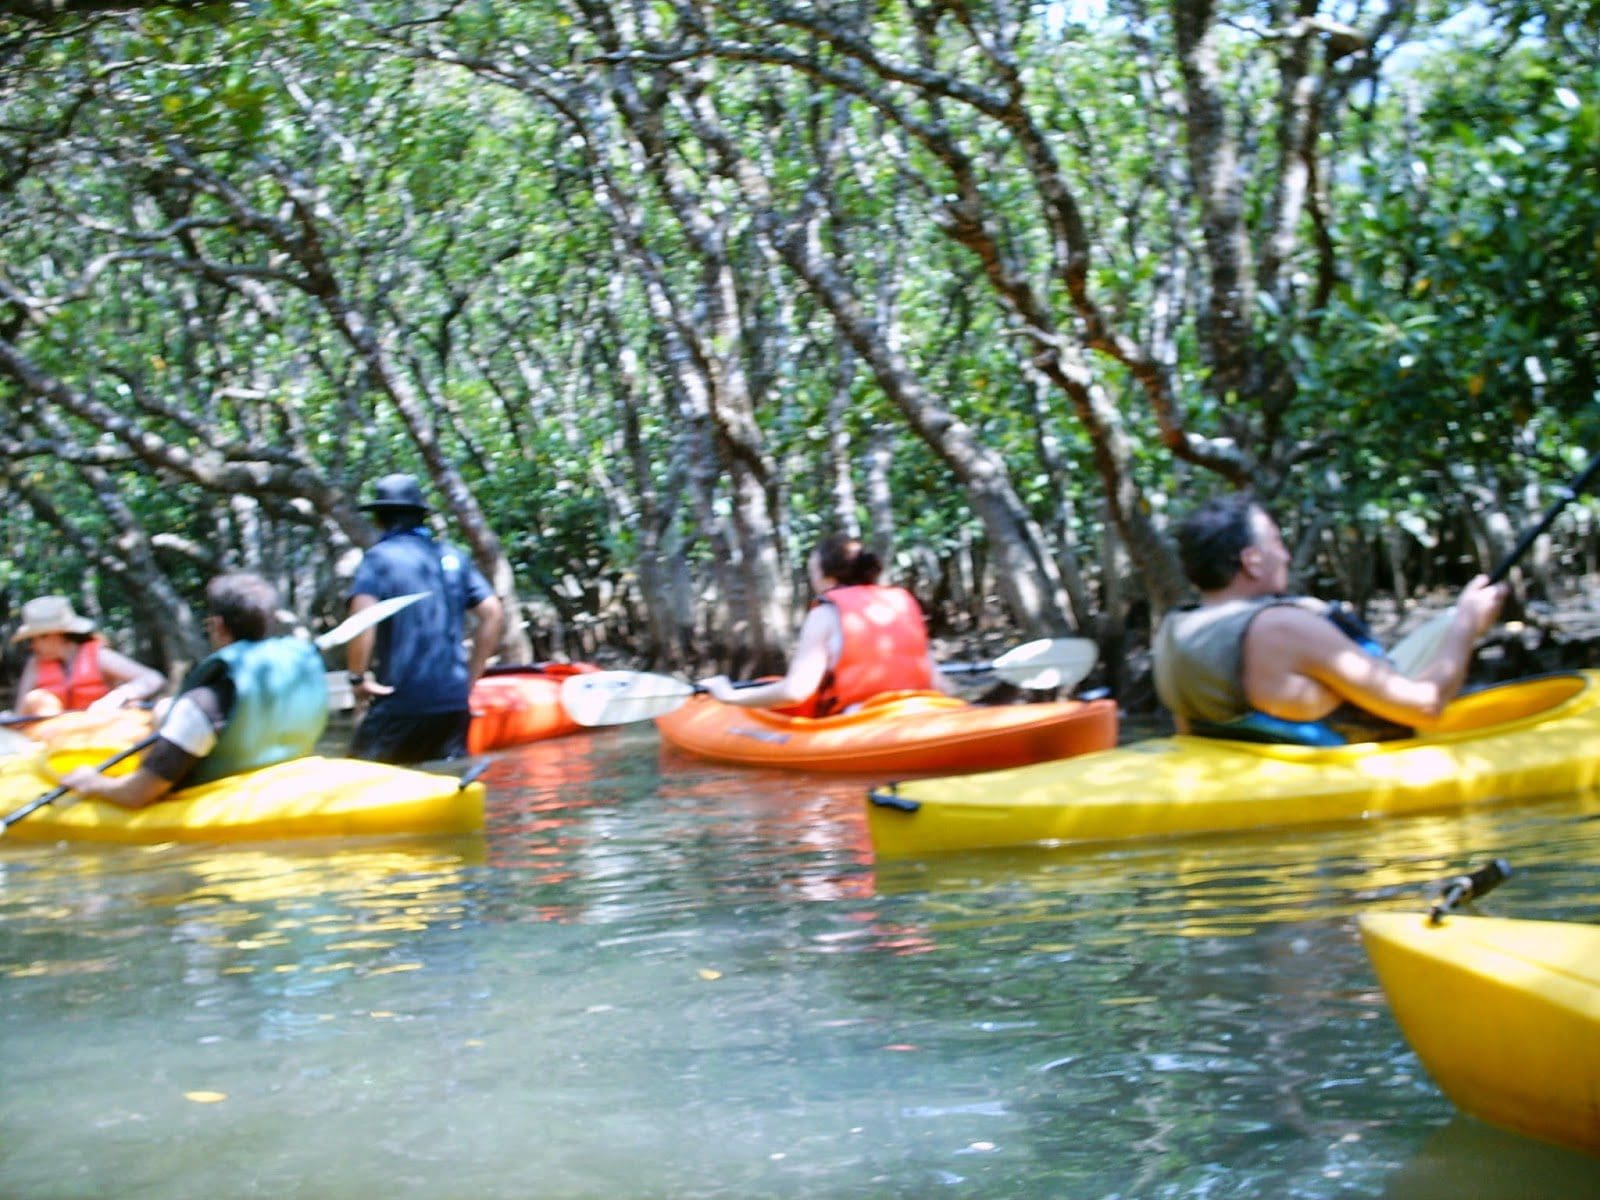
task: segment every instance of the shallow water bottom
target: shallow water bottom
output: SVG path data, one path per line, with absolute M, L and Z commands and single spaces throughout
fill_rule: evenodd
M 1600 1192 L 1600 1163 L 1493 1130 L 1453 1113 L 1398 1035 L 1361 949 L 1353 918 L 1368 908 L 1422 908 L 1439 879 L 1493 856 L 1509 857 L 1518 872 L 1479 912 L 1593 921 L 1600 910 L 1600 825 L 1585 799 L 1324 829 L 1068 851 L 967 855 L 875 868 L 866 840 L 861 781 L 722 769 L 659 750 L 648 726 L 571 737 L 504 755 L 490 769 L 491 825 L 482 839 L 358 845 L 0 849 L 0 1194 L 9 1197 L 611 1197 L 1428 1197 L 1592 1197 Z

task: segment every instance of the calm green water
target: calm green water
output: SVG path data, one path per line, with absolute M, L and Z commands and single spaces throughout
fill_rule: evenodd
M 1590 1200 L 1600 1192 L 1600 1163 L 1495 1132 L 1452 1112 L 1399 1037 L 1359 945 L 1353 916 L 1364 909 L 1422 907 L 1438 879 L 1494 855 L 1510 858 L 1518 875 L 1477 908 L 1498 915 L 1600 920 L 1600 820 L 1583 800 L 1309 832 L 1175 842 L 1110 851 L 964 856 L 875 870 L 865 834 L 861 781 L 717 769 L 660 753 L 648 725 L 532 746 L 495 762 L 488 834 L 465 842 L 244 848 L 0 849 L 0 1196 L 157 1198 L 825 1198 L 1504 1197 Z

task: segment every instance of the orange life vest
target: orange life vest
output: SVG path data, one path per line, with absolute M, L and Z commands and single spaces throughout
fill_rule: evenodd
M 932 678 L 928 662 L 928 640 L 922 611 L 914 596 L 902 588 L 873 585 L 857 585 L 832 589 L 819 598 L 822 603 L 832 604 L 838 612 L 842 633 L 840 654 L 807 706 L 810 717 L 835 714 L 885 692 L 931 688 Z
M 35 688 L 55 695 L 62 703 L 64 711 L 82 711 L 111 690 L 100 669 L 99 660 L 100 639 L 92 638 L 79 644 L 72 659 L 70 673 L 64 670 L 61 660 L 38 660 L 35 665 Z

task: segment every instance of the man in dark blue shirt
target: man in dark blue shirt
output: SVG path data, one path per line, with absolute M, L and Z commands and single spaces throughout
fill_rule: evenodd
M 351 757 L 401 764 L 465 755 L 470 691 L 500 641 L 504 617 L 500 600 L 466 554 L 454 546 L 436 541 L 424 524 L 429 508 L 413 475 L 392 474 L 377 481 L 372 500 L 359 506 L 373 513 L 385 530 L 383 538 L 366 552 L 350 586 L 351 613 L 390 597 L 419 592 L 429 594 L 350 643 L 347 662 L 356 703 L 371 702 L 355 731 L 350 750 Z M 470 657 L 464 644 L 464 613 L 475 616 Z

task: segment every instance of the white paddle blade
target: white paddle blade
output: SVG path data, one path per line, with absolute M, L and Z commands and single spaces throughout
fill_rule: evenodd
M 338 625 L 315 638 L 314 643 L 318 649 L 324 651 L 344 644 L 406 607 L 428 596 L 429 592 L 417 592 L 389 598 L 370 605 L 353 614 Z
M 601 671 L 576 674 L 568 677 L 561 684 L 561 703 L 573 720 L 584 727 L 623 724 L 652 719 L 674 711 L 696 692 L 695 686 L 667 676 L 631 671 Z
M 1441 650 L 1453 623 L 1454 607 L 1430 619 L 1395 643 L 1386 654 L 1395 668 L 1405 675 L 1414 678 L 1429 666 Z
M 1059 689 L 1069 691 L 1086 677 L 1098 661 L 1098 646 L 1093 640 L 1082 638 L 1039 639 L 1022 645 L 998 657 L 993 664 L 993 672 L 1006 682 L 1020 688 L 1032 690 Z
M 13 730 L 0 727 L 0 757 L 18 754 L 31 754 L 38 751 L 41 747 L 41 743 Z

